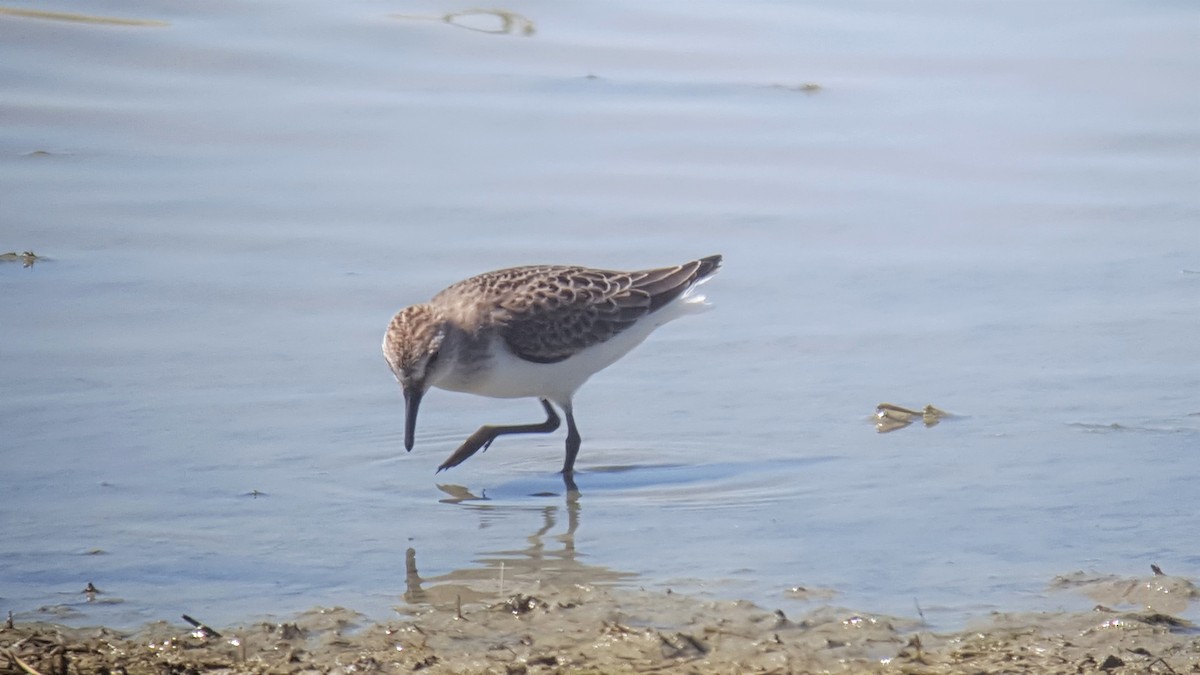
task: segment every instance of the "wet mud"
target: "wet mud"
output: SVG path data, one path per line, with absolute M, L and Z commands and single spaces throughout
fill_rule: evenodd
M 498 601 L 464 603 L 461 596 L 441 598 L 397 619 L 375 623 L 348 609 L 314 609 L 286 622 L 210 628 L 191 616 L 177 624 L 156 623 L 134 632 L 12 621 L 0 630 L 0 673 L 313 673 L 317 672 L 538 673 L 805 673 L 809 672 L 958 673 L 1062 672 L 1067 673 L 1200 673 L 1200 632 L 1190 623 L 1151 606 L 1122 612 L 1102 604 L 1084 613 L 995 614 L 956 632 L 931 632 L 918 621 L 827 607 L 794 617 L 745 602 L 715 602 L 664 591 L 628 590 L 583 585 L 560 587 L 540 585 Z M 1057 578 L 1051 586 L 1068 587 L 1118 602 L 1148 599 L 1178 608 L 1198 596 L 1195 587 L 1185 579 L 1158 575 L 1144 580 L 1090 577 L 1080 574 Z

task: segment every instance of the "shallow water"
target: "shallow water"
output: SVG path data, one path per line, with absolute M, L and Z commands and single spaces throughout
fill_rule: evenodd
M 0 249 L 47 256 L 31 267 L 0 261 L 0 491 L 0 612 L 122 626 L 189 613 L 215 625 L 338 603 L 381 618 L 405 606 L 408 548 L 425 580 L 498 582 L 502 575 L 664 587 L 798 610 L 789 588 L 832 589 L 835 604 L 955 625 L 988 611 L 1090 607 L 1087 597 L 1046 590 L 1054 575 L 1075 571 L 1200 576 L 1195 454 L 1200 442 L 1200 95 L 1192 84 L 1200 59 L 1196 11 L 1187 3 L 880 3 L 688 3 L 506 6 L 535 23 L 533 35 L 503 34 L 501 17 L 457 16 L 458 24 L 393 16 L 438 15 L 440 5 L 312 2 L 183 5 L 125 2 L 105 6 L 106 16 L 167 24 L 117 25 L 0 13 Z M 538 405 L 435 392 L 425 398 L 415 451 L 402 451 L 402 398 L 377 349 L 391 313 L 477 271 L 531 262 L 576 262 L 619 269 L 667 264 L 724 252 L 726 268 L 706 289 L 715 311 L 670 325 L 582 389 L 575 404 L 584 438 L 577 501 L 561 494 L 562 436 L 508 438 L 444 475 L 433 470 L 478 424 L 536 421 Z M 918 408 L 930 402 L 957 417 L 878 435 L 869 416 L 880 401 Z M 41 9 L 92 14 L 96 8 L 66 1 Z M 90 581 L 104 592 L 89 604 L 79 591 Z

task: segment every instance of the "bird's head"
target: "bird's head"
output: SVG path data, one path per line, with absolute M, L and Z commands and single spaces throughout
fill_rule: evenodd
M 403 389 L 406 415 L 405 428 L 405 450 L 411 450 L 414 444 L 416 418 L 421 399 L 444 364 L 439 358 L 446 332 L 445 318 L 432 306 L 423 304 L 411 306 L 397 313 L 392 320 L 385 334 L 382 347 L 384 355 L 392 372 Z

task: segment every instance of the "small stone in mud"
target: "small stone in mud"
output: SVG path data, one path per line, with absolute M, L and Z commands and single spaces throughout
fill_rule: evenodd
M 536 597 L 520 594 L 513 596 L 500 605 L 502 608 L 515 615 L 523 615 L 540 608 L 547 608 L 546 603 Z
M 287 622 L 285 623 L 278 624 L 278 629 L 281 640 L 289 640 L 302 639 L 305 637 L 305 633 L 295 622 Z

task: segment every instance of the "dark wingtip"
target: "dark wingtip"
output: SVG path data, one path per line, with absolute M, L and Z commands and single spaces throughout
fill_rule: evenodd
M 721 266 L 723 262 L 723 255 L 719 254 L 708 256 L 698 260 L 699 265 L 695 274 L 695 279 L 702 279 L 709 276 L 717 271 Z
M 638 277 L 634 282 L 634 288 L 650 296 L 648 311 L 653 312 L 669 304 L 693 286 L 718 271 L 723 261 L 723 255 L 716 254 L 669 268 L 664 268 L 637 273 Z

